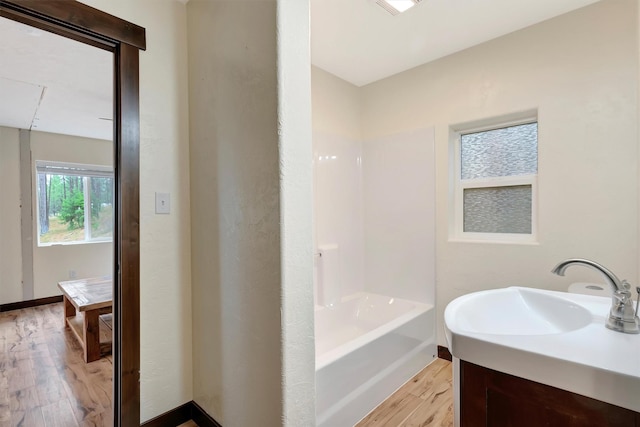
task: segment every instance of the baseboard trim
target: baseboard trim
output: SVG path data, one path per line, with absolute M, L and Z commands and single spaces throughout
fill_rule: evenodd
M 192 420 L 200 427 L 223 427 L 219 423 L 202 409 L 196 402 L 192 401 Z
M 178 407 L 168 411 L 142 424 L 145 427 L 158 427 L 177 426 L 186 422 L 192 419 L 191 415 L 192 413 L 192 402 L 188 402 Z
M 55 303 L 64 301 L 62 295 L 49 297 L 36 299 L 4 304 L 0 304 L 0 312 L 4 312 L 9 311 L 16 310 L 33 307 Z
M 190 401 L 178 407 L 168 411 L 142 424 L 141 427 L 172 427 L 177 426 L 186 422 L 192 420 L 200 427 L 223 427 L 219 423 L 204 411 L 198 404 L 193 401 Z
M 445 360 L 452 361 L 452 355 L 448 349 L 447 347 L 441 346 L 439 344 L 437 348 L 438 352 L 438 358 L 444 359 Z

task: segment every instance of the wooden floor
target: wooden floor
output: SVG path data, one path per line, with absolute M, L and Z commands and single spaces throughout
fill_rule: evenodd
M 449 427 L 453 426 L 453 401 L 452 366 L 450 362 L 442 359 L 437 359 L 428 366 L 398 390 L 362 420 L 356 427 L 376 427 L 380 426 L 391 427 L 412 427 L 416 426 L 427 427 Z
M 453 427 L 453 401 L 452 366 L 450 362 L 442 359 L 436 359 L 358 423 L 356 427 Z M 178 427 L 199 427 L 192 420 Z
M 72 332 L 64 327 L 62 302 L 31 308 L 0 313 L 0 427 L 17 426 L 29 427 L 52 426 L 70 427 L 79 426 L 96 426 L 101 427 L 113 425 L 112 391 L 112 378 L 113 364 L 111 355 L 86 365 L 82 358 L 82 350 Z
M 62 303 L 0 313 L 0 427 L 19 426 L 25 427 L 58 426 L 64 427 L 83 426 L 107 427 L 113 425 L 112 392 L 112 357 L 108 356 L 87 365 L 82 358 L 82 350 L 71 331 L 64 328 Z M 356 427 L 398 427 L 429 426 L 448 427 L 453 426 L 453 399 L 451 363 L 437 358 L 432 364 L 427 367 L 396 392 L 359 423 Z M 180 427 L 197 427 L 195 423 L 189 421 Z

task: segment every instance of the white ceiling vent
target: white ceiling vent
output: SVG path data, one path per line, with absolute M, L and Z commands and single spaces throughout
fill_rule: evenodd
M 419 4 L 423 0 L 376 0 L 376 3 L 392 15 L 397 15 Z

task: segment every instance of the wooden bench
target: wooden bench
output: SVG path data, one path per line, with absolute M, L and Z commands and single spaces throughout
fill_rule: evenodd
M 59 282 L 58 287 L 63 292 L 65 322 L 77 337 L 83 348 L 85 362 L 91 362 L 97 360 L 103 355 L 110 354 L 112 350 L 112 277 L 101 277 Z

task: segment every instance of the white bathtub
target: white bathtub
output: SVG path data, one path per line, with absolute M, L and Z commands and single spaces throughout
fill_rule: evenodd
M 345 298 L 334 307 L 315 307 L 316 362 L 316 421 L 318 426 L 329 427 L 349 427 L 355 424 L 403 384 L 433 360 L 436 354 L 435 327 L 435 315 L 432 305 L 367 293 L 358 293 Z

